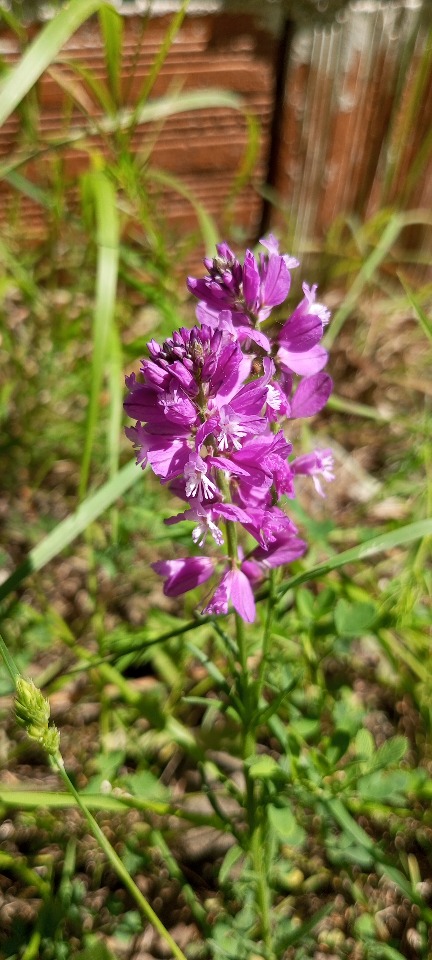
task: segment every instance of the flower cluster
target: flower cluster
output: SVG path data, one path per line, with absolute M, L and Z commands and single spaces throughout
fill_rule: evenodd
M 332 389 L 332 380 L 323 370 L 328 356 L 320 343 L 330 312 L 316 300 L 316 286 L 303 285 L 303 299 L 273 337 L 259 327 L 288 296 L 292 269 L 299 265 L 294 258 L 281 254 L 273 234 L 260 241 L 265 250 L 257 257 L 248 249 L 242 265 L 226 243 L 218 244 L 216 258 L 204 260 L 209 275 L 202 279 L 188 278 L 188 289 L 198 300 L 196 311 L 198 326 L 180 329 L 161 345 L 152 339 L 148 345 L 148 357 L 142 361 L 139 381 L 133 373 L 127 380 L 126 413 L 137 422 L 125 431 L 137 450 L 137 464 L 149 464 L 154 472 L 187 505 L 184 511 L 166 521 L 169 525 L 185 519 L 194 522 L 192 541 L 201 547 L 209 536 L 218 548 L 224 544 L 224 527 L 227 531 L 228 557 L 220 560 L 215 556 L 191 556 L 152 564 L 155 570 L 165 578 L 164 593 L 176 597 L 217 575 L 217 583 L 203 612 L 225 614 L 231 604 L 243 619 L 251 623 L 255 617 L 254 587 L 270 569 L 291 562 L 303 554 L 307 546 L 298 536 L 296 527 L 278 503 L 295 495 L 295 478 L 301 474 L 312 476 L 318 494 L 323 495 L 320 479 L 333 479 L 331 451 L 319 450 L 294 458 L 281 421 L 313 416 L 325 405 Z M 245 554 L 237 543 L 236 530 L 243 529 L 258 545 Z

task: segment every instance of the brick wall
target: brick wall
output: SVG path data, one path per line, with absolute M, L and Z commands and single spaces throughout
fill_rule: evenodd
M 210 87 L 236 93 L 259 124 L 258 150 L 249 181 L 237 195 L 232 213 L 239 230 L 254 240 L 263 227 L 288 223 L 297 248 L 307 239 L 320 238 L 338 215 L 351 212 L 365 218 L 385 203 L 431 208 L 432 196 L 432 3 L 419 0 L 329 0 L 328 4 L 307 0 L 275 4 L 231 2 L 207 3 L 203 1 L 185 21 L 152 92 L 154 98 L 176 91 L 208 91 Z M 137 127 L 132 145 L 155 166 L 178 178 L 222 226 L 233 186 L 247 149 L 248 129 L 244 113 L 231 107 L 203 108 Z M 42 144 L 85 125 L 84 111 L 96 125 L 103 114 L 89 85 L 73 71 L 71 63 L 77 61 L 99 81 L 106 73 L 98 21 L 93 17 L 66 45 L 53 70 L 42 77 L 38 88 L 39 111 L 31 103 L 15 115 L 0 129 L 0 161 L 26 147 L 29 126 L 36 126 Z M 157 15 L 147 22 L 133 13 L 124 20 L 123 91 L 128 104 L 133 105 L 165 34 L 169 18 Z M 72 209 L 78 198 L 78 174 L 88 167 L 90 154 L 109 151 L 108 140 L 94 130 L 84 143 L 67 144 L 58 155 L 48 150 L 38 159 L 18 169 L 33 183 L 43 186 L 52 178 L 57 156 L 61 155 L 68 188 L 67 201 Z M 18 195 L 13 183 L 2 181 L 0 215 L 4 220 L 19 209 L 29 234 L 43 230 L 46 213 L 34 197 Z M 174 190 L 163 188 L 159 202 L 176 231 L 188 230 L 197 220 L 190 202 Z M 0 30 L 0 52 L 7 65 L 19 57 L 19 43 L 7 28 Z M 425 231 L 419 230 L 410 242 L 423 243 Z M 79 93 L 80 107 L 71 96 L 71 84 Z

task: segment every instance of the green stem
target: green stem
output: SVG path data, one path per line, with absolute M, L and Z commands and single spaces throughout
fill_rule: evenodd
M 247 647 L 244 622 L 239 614 L 235 611 L 236 638 L 241 674 L 239 678 L 239 694 L 244 706 L 243 717 L 243 754 L 246 789 L 246 807 L 248 826 L 248 834 L 245 838 L 256 880 L 256 902 L 262 936 L 266 949 L 267 960 L 275 960 L 272 946 L 270 894 L 267 879 L 267 845 L 263 820 L 263 813 L 257 795 L 257 785 L 251 776 L 246 760 L 256 755 L 256 720 L 259 695 L 264 679 L 264 666 L 257 687 L 254 683 L 249 671 L 247 660 Z M 237 532 L 235 522 L 226 520 L 227 555 L 233 568 L 238 564 Z M 267 650 L 270 638 L 274 604 L 274 587 L 272 586 L 268 607 L 268 611 L 263 646 L 263 663 L 267 655 Z M 230 500 L 228 485 L 222 472 L 219 484 L 226 499 Z
M 176 960 L 186 960 L 185 956 L 137 886 L 109 841 L 101 829 L 82 798 L 76 790 L 65 769 L 61 755 L 52 758 L 52 763 L 62 779 L 66 787 L 73 797 L 80 808 L 87 822 L 94 837 L 121 881 L 134 899 L 142 913 L 167 944 Z
M 274 956 L 272 945 L 270 898 L 267 877 L 267 845 L 260 806 L 256 794 L 257 786 L 245 761 L 256 754 L 256 729 L 254 720 L 259 702 L 259 686 L 254 691 L 247 664 L 247 652 L 244 621 L 236 612 L 235 617 L 237 643 L 241 668 L 242 689 L 240 693 L 244 702 L 243 757 L 245 763 L 244 770 L 246 785 L 246 805 L 248 825 L 248 846 L 256 881 L 256 892 L 257 912 L 260 919 L 261 934 L 266 948 L 267 960 L 273 960 Z M 263 650 L 263 661 L 266 654 L 271 630 L 274 602 L 274 596 L 269 602 Z M 229 545 L 228 533 L 227 540 Z
M 262 648 L 262 656 L 258 674 L 257 703 L 259 705 L 265 678 L 265 673 L 267 662 L 271 637 L 272 627 L 274 617 L 276 600 L 276 578 L 275 571 L 271 570 L 269 576 L 267 611 Z
M 257 879 L 257 901 L 260 919 L 262 937 L 266 948 L 266 960 L 274 960 L 274 954 L 272 945 L 270 892 L 267 877 L 266 850 L 267 846 L 263 832 L 261 822 L 254 829 L 251 839 L 251 847 L 250 851 L 252 859 L 254 871 Z

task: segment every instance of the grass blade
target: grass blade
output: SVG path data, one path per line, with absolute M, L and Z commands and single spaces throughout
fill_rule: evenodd
M 90 393 L 83 456 L 82 460 L 79 490 L 81 498 L 87 489 L 91 458 L 98 417 L 100 391 L 103 379 L 104 367 L 114 317 L 118 272 L 119 246 L 119 225 L 115 191 L 111 182 L 105 174 L 100 172 L 91 172 L 85 176 L 85 189 L 95 210 L 96 218 L 96 239 L 98 250 L 96 294 L 93 329 L 93 350 Z
M 101 10 L 99 14 L 100 25 L 104 43 L 105 61 L 111 94 L 114 102 L 119 106 L 121 98 L 121 64 L 123 32 L 123 20 L 119 13 L 112 7 L 105 6 Z
M 51 809 L 66 809 L 76 806 L 76 801 L 70 794 L 57 791 L 16 789 L 0 788 L 0 802 L 5 804 L 9 808 L 27 809 L 31 810 L 42 806 Z M 90 809 L 107 811 L 115 813 L 125 813 L 133 805 L 121 799 L 101 794 L 95 794 L 85 793 L 85 800 Z M 154 801 L 146 802 L 140 801 L 140 808 L 163 814 L 170 809 L 166 803 Z
M 244 116 L 247 127 L 247 142 L 245 151 L 229 191 L 224 210 L 224 219 L 229 228 L 231 227 L 235 213 L 235 202 L 238 195 L 247 185 L 250 181 L 258 159 L 260 148 L 260 142 L 261 126 L 256 116 L 244 110 Z
M 383 552 L 423 538 L 432 534 L 432 517 L 425 520 L 406 525 L 388 533 L 371 538 L 355 547 L 335 555 L 323 563 L 313 567 L 287 580 L 277 591 L 280 599 L 287 591 L 303 583 L 318 579 L 322 576 L 349 563 L 357 562 Z M 217 619 L 214 615 L 206 615 L 185 623 L 159 636 L 158 641 L 162 643 L 181 635 L 195 630 Z M 131 640 L 128 644 L 128 652 L 141 648 L 146 641 L 145 634 L 140 630 L 136 643 Z M 268 597 L 268 588 L 264 587 L 256 594 L 256 601 L 262 601 Z
M 432 344 L 432 321 L 425 313 L 417 299 L 405 283 L 401 277 L 399 277 L 404 288 L 407 297 L 422 328 L 426 336 Z
M 327 407 L 330 409 L 376 421 L 382 423 L 388 422 L 391 418 L 381 413 L 373 407 L 360 403 L 333 394 L 328 398 Z
M 81 24 L 104 5 L 104 0 L 71 0 L 68 4 L 43 28 L 19 62 L 0 82 L 0 126 L 2 125 L 56 57 L 60 50 Z
M 341 306 L 336 312 L 327 333 L 324 341 L 327 348 L 331 347 L 348 317 L 354 308 L 364 288 L 372 279 L 379 266 L 388 254 L 406 221 L 403 214 L 394 214 L 389 221 L 378 243 L 364 263 L 347 293 Z
M 341 306 L 336 312 L 325 337 L 324 342 L 327 348 L 331 347 L 348 317 L 354 308 L 366 285 L 373 281 L 376 272 L 389 253 L 398 236 L 404 228 L 415 225 L 430 225 L 432 221 L 428 210 L 412 210 L 405 213 L 393 213 L 390 218 L 378 242 L 362 266 L 348 292 Z
M 207 255 L 211 256 L 219 239 L 219 235 L 213 219 L 201 203 L 197 200 L 192 192 L 176 177 L 161 170 L 153 168 L 149 168 L 147 172 L 148 178 L 152 179 L 156 182 L 173 190 L 189 201 L 195 211 L 203 239 Z
M 146 102 L 179 30 L 185 17 L 190 0 L 183 0 L 180 8 L 173 18 L 168 28 L 148 75 L 145 80 L 139 95 L 135 109 L 135 122 L 139 122 L 137 119 L 140 106 Z
M 121 428 L 123 411 L 122 401 L 124 389 L 123 358 L 120 337 L 116 325 L 112 324 L 109 348 L 108 367 L 108 378 L 110 402 L 110 407 L 108 427 L 108 460 L 109 474 L 111 478 L 115 477 L 119 468 Z M 111 511 L 111 524 L 113 541 L 117 539 L 118 518 L 116 508 Z
M 132 460 L 93 494 L 88 497 L 81 503 L 76 512 L 65 519 L 32 550 L 26 559 L 12 574 L 9 578 L 0 585 L 0 601 L 4 600 L 26 577 L 42 568 L 52 559 L 60 553 L 84 531 L 137 481 L 142 474 Z
M 381 552 L 385 552 L 423 538 L 428 535 L 432 534 L 432 517 L 397 528 L 390 532 L 373 537 L 354 547 L 333 556 L 322 563 L 310 569 L 287 580 L 278 590 L 279 596 L 283 596 L 287 591 L 305 582 L 317 579 L 349 563 L 355 563 L 369 558 Z M 259 595 L 259 599 L 263 599 L 268 593 L 263 591 Z
M 214 108 L 232 109 L 245 114 L 244 100 L 240 96 L 234 93 L 211 88 L 205 91 L 194 91 L 162 97 L 142 106 L 136 115 L 135 110 L 127 109 L 121 110 L 114 116 L 104 116 L 96 122 L 89 120 L 85 128 L 71 129 L 67 135 L 46 140 L 42 147 L 27 151 L 19 150 L 0 165 L 0 179 L 29 162 L 51 151 L 60 150 L 67 146 L 77 143 L 97 134 L 111 134 L 118 131 L 130 129 L 135 123 L 139 125 L 158 121 L 185 112 Z M 95 91 L 101 100 L 102 89 L 99 84 L 99 92 Z
M 48 192 L 18 172 L 12 172 L 5 178 L 11 187 L 41 206 L 47 210 L 51 210 L 53 205 L 53 200 Z

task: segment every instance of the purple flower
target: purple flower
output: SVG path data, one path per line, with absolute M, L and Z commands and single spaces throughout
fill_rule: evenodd
M 253 551 L 250 558 L 261 565 L 263 568 L 270 569 L 290 563 L 301 557 L 307 549 L 307 544 L 290 531 L 276 534 L 268 548 L 258 547 Z
M 212 507 L 205 506 L 196 500 L 189 509 L 164 521 L 168 525 L 172 525 L 184 520 L 192 520 L 197 524 L 192 533 L 192 541 L 200 546 L 204 546 L 208 533 L 212 536 L 218 547 L 224 543 L 224 537 L 216 522 L 221 514 L 217 512 L 217 505 Z
M 219 493 L 217 485 L 212 481 L 208 475 L 208 467 L 206 462 L 196 453 L 191 453 L 187 462 L 184 467 L 184 475 L 186 480 L 185 491 L 187 498 L 197 498 L 200 503 L 204 500 L 212 500 Z
M 330 318 L 330 314 L 328 310 L 323 304 L 316 302 L 316 284 L 309 288 L 308 284 L 303 284 L 304 297 L 280 330 L 278 340 L 280 346 L 277 356 L 278 365 L 287 372 L 308 376 L 318 372 L 325 366 L 327 359 L 327 353 L 324 348 L 319 345 L 324 329 Z
M 316 450 L 309 454 L 305 454 L 297 458 L 291 463 L 291 467 L 293 474 L 297 475 L 301 474 L 311 476 L 316 490 L 321 497 L 325 497 L 320 480 L 320 475 L 325 481 L 329 482 L 334 479 L 333 465 L 334 465 L 332 450 L 328 449 Z
M 137 464 L 144 468 L 149 462 L 155 474 L 166 484 L 183 471 L 184 467 L 188 460 L 191 452 L 188 442 L 188 433 L 182 436 L 178 436 L 179 431 L 167 430 L 154 433 L 138 422 L 135 427 L 126 428 L 125 432 L 127 437 L 131 440 L 137 453 Z
M 211 318 L 213 310 L 220 311 L 227 308 L 231 309 L 242 303 L 243 268 L 227 244 L 223 243 L 216 246 L 217 256 L 213 259 L 205 258 L 204 263 L 210 275 L 202 279 L 187 277 L 187 286 L 190 292 L 200 300 L 205 307 L 209 308 Z
M 203 261 L 209 272 L 208 276 L 202 279 L 189 277 L 187 281 L 188 288 L 193 295 L 198 298 L 197 317 L 200 321 L 215 327 L 222 312 L 229 311 L 229 319 L 225 314 L 224 323 L 230 323 L 241 332 L 242 341 L 248 328 L 253 328 L 259 323 L 268 318 L 273 307 L 282 303 L 288 295 L 291 283 L 290 268 L 299 265 L 294 258 L 279 255 L 277 242 L 272 234 L 259 242 L 268 250 L 257 259 L 251 250 L 246 251 L 243 267 L 226 244 L 217 245 L 217 256 L 212 260 L 207 258 Z M 269 342 L 265 336 L 260 334 L 259 339 L 263 338 L 266 350 Z M 253 333 L 249 330 L 251 338 L 256 340 L 257 332 Z
M 180 595 L 193 589 L 210 578 L 214 571 L 214 561 L 206 557 L 188 557 L 184 558 L 165 561 L 159 561 L 151 564 L 152 568 L 159 574 L 167 578 L 165 581 L 163 591 L 166 596 L 175 597 Z
M 291 401 L 291 410 L 290 417 L 295 419 L 313 416 L 319 412 L 325 405 L 331 393 L 333 386 L 332 380 L 328 374 L 320 372 L 301 380 Z
M 277 239 L 271 234 L 259 241 L 264 249 L 257 257 L 248 249 L 242 265 L 226 243 L 218 244 L 216 258 L 204 260 L 209 275 L 201 279 L 188 278 L 188 288 L 199 300 L 195 313 L 201 324 L 177 330 L 161 344 L 152 339 L 148 345 L 148 357 L 141 362 L 139 379 L 133 374 L 126 380 L 128 391 L 124 409 L 137 422 L 125 431 L 137 450 L 137 463 L 144 468 L 148 463 L 163 484 L 169 483 L 171 491 L 187 504 L 183 511 L 165 522 L 172 525 L 184 519 L 193 522 L 192 541 L 202 547 L 208 538 L 218 549 L 224 544 L 223 525 L 238 524 L 240 540 L 239 556 L 231 556 L 205 612 L 226 613 L 230 605 L 249 623 L 255 618 L 255 607 L 251 584 L 261 578 L 264 571 L 299 558 L 306 547 L 281 505 L 282 499 L 295 497 L 294 478 L 300 474 L 312 476 L 318 494 L 323 495 L 320 479 L 333 480 L 331 451 L 318 451 L 290 460 L 293 448 L 280 426 L 281 421 L 313 416 L 324 407 L 332 388 L 331 378 L 322 371 L 328 355 L 320 343 L 330 313 L 316 298 L 316 286 L 303 285 L 303 299 L 282 326 L 275 341 L 258 327 L 288 295 L 291 281 L 290 270 L 299 264 L 294 258 L 280 254 Z M 164 593 L 175 597 L 210 579 L 218 559 L 193 557 L 158 562 L 152 567 L 165 578 Z M 259 545 L 244 561 L 240 539 L 251 535 Z
M 231 602 L 235 610 L 246 622 L 251 623 L 255 620 L 255 602 L 250 583 L 245 573 L 240 569 L 236 567 L 227 571 L 222 578 L 211 599 L 203 611 L 204 614 L 227 614 Z

